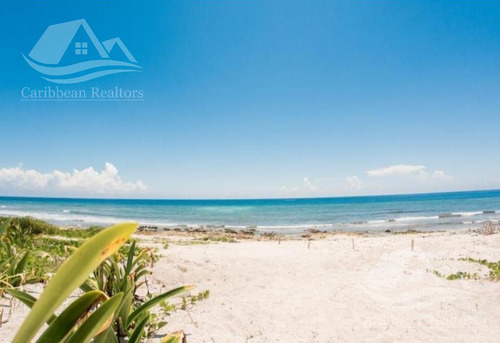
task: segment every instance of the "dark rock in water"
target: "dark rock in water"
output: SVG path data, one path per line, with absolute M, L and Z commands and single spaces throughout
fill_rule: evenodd
M 261 236 L 266 237 L 274 237 L 277 235 L 273 232 L 265 232 L 261 234 Z
M 143 225 L 138 228 L 138 231 L 152 231 L 154 232 L 158 231 L 159 228 L 157 226 L 153 226 Z
M 240 230 L 241 235 L 242 234 L 249 235 L 254 235 L 256 231 L 256 229 L 255 228 L 251 228 L 247 230 Z
M 496 212 L 497 211 L 487 210 L 482 212 L 484 213 L 482 214 L 495 214 Z
M 385 230 L 385 233 L 390 233 L 391 231 L 392 230 L 389 229 Z
M 226 228 L 224 230 L 225 233 L 236 234 L 237 234 L 237 231 L 232 229 Z
M 194 227 L 196 228 L 191 227 L 187 229 L 184 231 L 188 232 L 201 233 L 205 233 L 209 231 L 203 227 Z
M 317 229 L 309 229 L 305 231 L 312 234 L 322 233 L 326 233 L 326 231 L 322 231 Z
M 389 219 L 388 222 L 394 222 L 397 220 L 393 219 Z

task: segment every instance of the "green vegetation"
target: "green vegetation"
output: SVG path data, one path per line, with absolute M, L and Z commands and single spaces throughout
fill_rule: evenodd
M 483 260 L 471 258 L 472 257 L 468 257 L 466 258 L 460 258 L 459 260 L 473 263 L 477 263 L 481 265 L 486 266 L 489 270 L 489 276 L 492 281 L 499 281 L 500 279 L 500 261 L 496 262 L 490 262 L 484 259 Z
M 235 238 L 227 236 L 205 236 L 201 238 L 204 241 L 219 242 L 223 242 L 227 243 L 227 242 L 231 243 L 235 243 L 237 242 Z
M 167 323 L 163 319 L 179 308 L 184 308 L 209 297 L 209 290 L 182 298 L 183 305 L 169 304 L 167 299 L 190 290 L 193 286 L 182 286 L 160 294 L 151 294 L 147 285 L 147 276 L 151 273 L 149 269 L 159 258 L 154 249 L 140 247 L 129 237 L 136 230 L 136 224 L 123 224 L 104 229 L 97 226 L 86 230 L 61 229 L 39 220 L 31 218 L 0 218 L 0 298 L 7 293 L 32 309 L 13 342 L 27 342 L 32 340 L 44 324 L 49 324 L 36 342 L 132 342 L 142 342 L 153 335 Z M 19 289 L 23 284 L 49 280 L 41 296 L 37 299 Z M 57 316 L 53 312 L 78 288 L 84 292 Z M 177 332 L 165 337 L 162 342 L 185 342 L 184 332 Z M 140 296 L 141 290 L 147 290 L 147 294 Z
M 87 230 L 73 229 L 61 229 L 40 220 L 29 217 L 17 217 L 9 218 L 1 217 L 0 225 L 3 229 L 0 237 L 2 244 L 0 251 L 0 274 L 4 280 L 6 274 L 11 281 L 8 285 L 18 287 L 22 278 L 22 283 L 30 283 L 43 281 L 47 279 L 47 273 L 53 273 L 70 254 L 74 250 L 82 244 L 83 240 L 93 236 L 103 229 L 98 227 L 92 227 Z M 0 287 L 0 295 L 7 284 L 2 281 Z M 13 273 L 16 269 L 19 275 L 14 277 Z M 22 263 L 15 266 L 17 260 Z
M 446 276 L 444 275 L 438 271 L 436 270 L 432 270 L 432 273 L 441 278 L 443 278 Z
M 93 275 L 80 288 L 85 291 L 100 290 L 110 297 L 123 293 L 119 306 L 119 310 L 116 315 L 114 328 L 108 328 L 106 335 L 111 335 L 115 333 L 120 341 L 131 341 L 133 337 L 151 337 L 157 329 L 161 328 L 166 322 L 158 324 L 155 320 L 155 325 L 149 325 L 152 319 L 156 320 L 156 316 L 152 316 L 149 310 L 166 299 L 189 290 L 191 286 L 180 287 L 155 296 L 148 294 L 144 300 L 137 294 L 137 290 L 146 282 L 144 277 L 151 273 L 146 267 L 156 260 L 149 248 L 138 249 L 135 242 L 131 243 L 125 253 L 117 253 L 111 256 L 93 271 Z
M 469 257 L 464 258 L 459 258 L 458 261 L 463 261 L 472 263 L 476 263 L 484 266 L 489 269 L 489 277 L 491 281 L 500 281 L 500 261 L 496 262 L 491 262 L 484 259 L 480 260 L 481 259 L 476 259 Z M 477 273 L 472 273 L 459 271 L 453 274 L 446 276 L 442 274 L 437 270 L 433 270 L 432 273 L 439 277 L 445 278 L 449 280 L 458 280 L 462 279 L 471 280 L 477 280 L 481 278 Z
M 479 279 L 479 275 L 476 273 L 470 274 L 472 273 L 466 272 L 462 272 L 460 271 L 453 274 L 448 275 L 446 278 L 448 280 L 454 280 L 465 279 L 469 280 L 471 279 L 475 280 Z
M 65 342 L 69 343 L 82 342 L 141 342 L 143 338 L 152 334 L 151 328 L 158 329 L 160 325 L 149 325 L 153 318 L 149 310 L 169 298 L 192 289 L 192 286 L 182 286 L 155 296 L 149 295 L 143 300 L 136 293 L 138 288 L 145 282 L 140 280 L 149 273 L 147 266 L 155 261 L 153 255 L 148 248 L 138 249 L 135 242 L 126 245 L 127 240 L 137 227 L 136 223 L 125 223 L 102 230 L 79 246 L 59 268 L 56 273 L 49 281 L 41 296 L 37 300 L 28 294 L 13 288 L 7 289 L 8 293 L 17 298 L 32 309 L 14 339 L 13 343 L 30 342 L 44 324 L 49 324 L 36 342 Z M 57 317 L 54 313 L 57 309 L 79 286 L 84 293 L 75 300 Z M 184 335 L 181 331 L 163 338 L 165 342 L 182 342 Z M 119 250 L 125 244 L 127 248 Z
M 29 256 L 29 251 L 17 251 L 14 242 L 18 239 L 15 234 L 11 229 L 11 225 L 10 221 L 4 221 L 0 226 L 0 244 L 1 242 L 0 251 L 0 296 L 3 296 L 6 288 L 17 287 L 23 282 L 27 282 L 25 271 Z
M 459 271 L 453 274 L 445 275 L 436 270 L 435 270 L 430 271 L 438 277 L 443 278 L 444 278 L 448 280 L 459 280 L 463 279 L 470 280 L 477 280 L 481 277 L 476 273 L 472 273 Z

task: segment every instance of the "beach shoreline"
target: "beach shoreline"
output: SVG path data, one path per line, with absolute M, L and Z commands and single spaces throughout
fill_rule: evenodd
M 139 232 L 133 235 L 139 245 L 154 248 L 160 257 L 152 269 L 153 273 L 148 283 L 152 290 L 166 289 L 185 284 L 195 284 L 197 292 L 210 291 L 210 298 L 188 306 L 185 310 L 178 309 L 166 318 L 168 324 L 159 334 L 183 329 L 188 335 L 188 342 L 205 343 L 224 342 L 316 342 L 320 343 L 343 342 L 383 342 L 402 341 L 467 342 L 473 337 L 477 341 L 494 341 L 500 334 L 500 329 L 495 321 L 500 313 L 500 283 L 489 279 L 488 270 L 485 266 L 461 260 L 467 258 L 500 261 L 500 234 L 485 235 L 478 232 L 465 231 L 386 233 L 315 233 L 308 237 L 295 236 L 273 237 L 237 237 L 225 232 L 223 237 L 213 232 Z M 27 312 L 19 303 L 2 329 L 3 335 L 0 342 L 8 342 Z M 449 280 L 445 277 L 458 272 L 477 274 L 477 278 Z

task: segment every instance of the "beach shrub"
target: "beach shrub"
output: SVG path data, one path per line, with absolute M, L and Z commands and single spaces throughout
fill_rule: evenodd
M 136 223 L 125 223 L 102 230 L 77 248 L 55 273 L 38 299 L 24 292 L 14 289 L 6 290 L 13 296 L 17 298 L 32 309 L 15 336 L 13 343 L 31 342 L 45 322 L 48 326 L 36 342 L 97 342 L 140 342 L 146 332 L 150 318 L 149 309 L 168 298 L 189 290 L 192 286 L 179 287 L 143 301 L 137 297 L 136 290 L 141 285 L 140 278 L 150 273 L 146 268 L 150 252 L 146 249 L 137 249 L 135 243 L 130 244 L 127 254 L 117 253 L 137 227 Z M 74 301 L 57 317 L 54 313 L 57 309 L 79 286 L 85 292 Z M 182 342 L 184 336 L 180 333 L 163 338 L 165 342 Z
M 185 286 L 173 289 L 164 293 L 154 296 L 149 293 L 144 297 L 140 297 L 137 293 L 138 289 L 146 283 L 146 278 L 151 272 L 147 267 L 155 262 L 157 257 L 150 248 L 138 248 L 135 241 L 124 246 L 123 250 L 111 256 L 96 269 L 93 274 L 80 288 L 85 291 L 100 290 L 110 297 L 120 293 L 124 294 L 121 300 L 120 309 L 114 317 L 114 327 L 109 329 L 109 332 L 102 334 L 111 335 L 115 332 L 119 341 L 138 341 L 142 337 L 150 337 L 155 332 L 166 324 L 157 320 L 157 316 L 148 310 L 175 295 L 191 290 L 192 286 Z
M 4 217 L 0 219 L 1 224 L 8 221 L 19 230 L 20 235 L 27 235 L 50 234 L 54 234 L 58 229 L 57 227 L 46 222 L 32 217 Z
M 5 220 L 0 226 L 0 296 L 3 296 L 5 289 L 12 287 L 17 287 L 27 279 L 26 269 L 29 256 L 29 251 L 19 251 L 13 243 L 16 239 L 15 232 L 13 232 L 10 220 Z

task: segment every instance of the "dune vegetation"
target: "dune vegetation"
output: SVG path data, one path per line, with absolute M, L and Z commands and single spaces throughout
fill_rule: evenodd
M 65 230 L 36 219 L 27 218 L 0 218 L 0 297 L 15 299 L 30 307 L 31 311 L 19 329 L 13 341 L 17 343 L 33 341 L 40 342 L 140 342 L 153 335 L 166 324 L 158 314 L 166 314 L 177 307 L 168 303 L 167 299 L 187 292 L 194 287 L 187 284 L 162 293 L 141 295 L 138 291 L 145 285 L 151 266 L 159 257 L 151 248 L 141 247 L 130 237 L 137 228 L 137 223 L 124 223 L 107 228 L 93 227 L 86 230 Z M 43 291 L 37 299 L 23 289 L 27 283 L 46 283 Z M 181 331 L 163 337 L 162 342 L 186 342 L 185 334 Z M 200 300 L 208 296 L 208 291 L 193 296 L 182 297 L 182 303 L 194 296 Z M 157 306 L 163 311 L 151 311 Z

